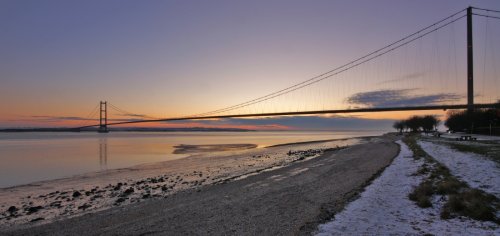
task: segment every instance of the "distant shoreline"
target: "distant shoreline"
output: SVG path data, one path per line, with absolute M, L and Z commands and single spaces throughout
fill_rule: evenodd
M 197 127 L 193 128 L 118 128 L 112 129 L 107 129 L 112 132 L 254 132 L 255 130 L 244 129 L 232 128 L 204 128 Z M 97 132 L 97 129 L 86 129 L 82 130 L 74 128 L 10 128 L 8 129 L 0 129 L 0 133 L 15 133 L 38 132 L 73 132 L 71 133 L 80 132 Z

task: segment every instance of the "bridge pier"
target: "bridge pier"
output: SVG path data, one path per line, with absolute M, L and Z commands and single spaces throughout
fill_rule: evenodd
M 109 131 L 107 128 L 107 102 L 105 101 L 100 101 L 100 121 L 98 131 L 100 133 L 108 133 Z

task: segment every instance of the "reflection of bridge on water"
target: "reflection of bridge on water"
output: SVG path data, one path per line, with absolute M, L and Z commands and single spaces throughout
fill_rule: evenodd
M 107 157 L 108 153 L 107 144 L 107 137 L 103 137 L 99 138 L 99 159 L 100 169 L 103 170 L 107 170 Z

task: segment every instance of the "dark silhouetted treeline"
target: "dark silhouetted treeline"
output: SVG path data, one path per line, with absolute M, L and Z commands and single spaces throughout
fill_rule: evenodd
M 500 109 L 480 109 L 470 113 L 466 111 L 449 111 L 447 120 L 445 122 L 445 126 L 447 126 L 450 131 L 459 132 L 463 132 L 481 134 L 485 134 L 500 135 Z
M 418 132 L 422 131 L 427 133 L 436 130 L 436 129 L 439 124 L 439 120 L 434 116 L 430 115 L 425 115 L 427 116 L 413 116 L 408 119 L 404 120 L 396 121 L 393 125 L 393 127 L 399 131 L 401 133 L 405 131 Z

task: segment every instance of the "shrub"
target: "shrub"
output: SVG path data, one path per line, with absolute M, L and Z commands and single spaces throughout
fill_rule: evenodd
M 449 201 L 445 204 L 441 213 L 441 217 L 451 217 L 451 214 L 464 215 L 476 220 L 487 221 L 493 221 L 498 223 L 498 219 L 496 219 L 496 209 L 494 209 L 493 205 L 498 205 L 498 201 L 495 197 L 480 190 L 474 189 L 468 189 L 464 191 L 456 194 L 451 195 Z
M 441 194 L 439 195 L 455 194 L 459 192 L 462 188 L 466 186 L 464 183 L 454 178 L 445 178 L 437 183 L 436 189 L 436 193 Z
M 433 194 L 434 192 L 432 184 L 432 182 L 428 181 L 424 181 L 418 186 L 414 189 L 412 193 L 409 194 L 409 199 L 415 202 L 420 207 L 425 208 L 432 207 L 432 202 L 431 204 L 430 198 Z

